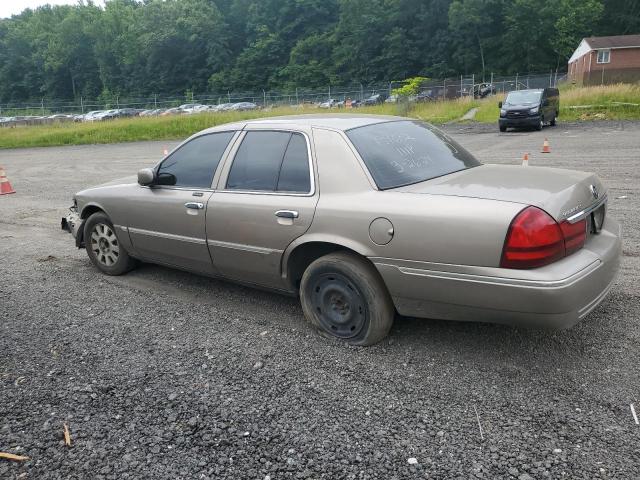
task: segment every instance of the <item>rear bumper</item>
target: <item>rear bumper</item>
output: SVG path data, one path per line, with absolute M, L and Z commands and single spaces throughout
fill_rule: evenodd
M 591 238 L 582 250 L 551 265 L 531 270 L 515 270 L 487 267 L 434 264 L 377 258 L 371 259 L 379 270 L 388 288 L 399 313 L 408 316 L 468 321 L 478 321 L 523 326 L 569 328 L 587 315 L 605 298 L 613 283 L 619 268 L 621 249 L 620 226 L 613 220 L 608 218 L 601 233 Z
M 61 219 L 61 227 L 62 229 L 71 233 L 75 240 L 76 245 L 79 249 L 84 247 L 83 235 L 84 221 L 80 217 L 76 211 L 72 207 L 69 214 Z
M 499 118 L 499 126 L 502 127 L 512 128 L 523 127 L 533 127 L 539 125 L 541 118 L 538 114 L 537 116 L 524 117 L 520 118 Z

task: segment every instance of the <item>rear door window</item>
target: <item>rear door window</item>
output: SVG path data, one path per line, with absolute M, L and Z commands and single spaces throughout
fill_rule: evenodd
M 310 192 L 311 188 L 310 179 L 309 160 L 306 139 L 300 134 L 292 134 L 291 138 L 284 156 L 278 179 L 277 187 L 277 191 L 283 192 L 304 193 Z
M 440 131 L 422 122 L 406 120 L 373 124 L 348 130 L 346 134 L 357 150 L 378 187 L 383 190 L 420 182 L 480 165 L 480 162 L 455 141 Z
M 303 135 L 297 133 L 270 131 L 253 131 L 247 132 L 236 154 L 228 176 L 226 188 L 232 190 L 275 192 L 309 193 L 310 189 L 310 179 L 309 160 L 306 141 Z
M 162 184 L 196 188 L 211 188 L 213 177 L 226 148 L 235 132 L 220 132 L 197 137 L 183 145 L 164 160 L 158 169 L 158 177 L 163 179 Z

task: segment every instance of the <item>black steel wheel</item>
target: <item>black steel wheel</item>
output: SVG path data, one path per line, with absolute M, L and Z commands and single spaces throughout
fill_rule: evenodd
M 393 323 L 395 315 L 395 308 L 382 278 L 374 266 L 366 259 L 350 252 L 336 252 L 317 259 L 308 266 L 303 275 L 300 288 L 301 301 L 306 318 L 321 334 L 337 338 L 354 345 L 372 345 L 386 337 Z
M 366 323 L 368 312 L 368 308 L 365 300 L 355 283 L 340 273 L 326 273 L 313 277 L 311 288 L 311 302 L 323 327 L 337 337 L 347 339 L 358 335 Z

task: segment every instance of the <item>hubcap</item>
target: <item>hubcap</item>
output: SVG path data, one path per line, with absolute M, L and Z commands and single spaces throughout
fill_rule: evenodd
M 346 277 L 340 274 L 321 274 L 312 285 L 311 302 L 323 327 L 333 335 L 342 338 L 351 338 L 359 334 L 365 324 L 368 313 L 365 301 L 357 287 Z
M 91 249 L 94 253 L 98 262 L 106 266 L 112 266 L 117 262 L 119 255 L 119 246 L 117 238 L 110 226 L 98 222 L 93 228 L 91 234 Z

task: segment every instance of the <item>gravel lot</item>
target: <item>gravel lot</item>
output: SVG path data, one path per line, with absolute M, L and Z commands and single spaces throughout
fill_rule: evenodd
M 0 151 L 0 160 L 18 194 L 0 197 L 0 451 L 30 456 L 29 462 L 0 461 L 0 478 L 67 479 L 249 479 L 312 478 L 316 479 L 509 478 L 631 479 L 640 477 L 640 428 L 632 417 L 630 403 L 640 410 L 640 123 L 608 123 L 597 126 L 563 125 L 543 131 L 499 134 L 496 127 L 447 127 L 451 134 L 486 163 L 516 163 L 525 151 L 532 152 L 531 164 L 596 171 L 610 188 L 609 214 L 622 221 L 625 238 L 622 272 L 610 296 L 588 319 L 569 331 L 553 332 L 517 329 L 493 325 L 405 319 L 397 321 L 388 340 L 372 348 L 353 348 L 316 336 L 305 324 L 297 300 L 148 264 L 117 279 L 98 274 L 83 251 L 76 250 L 69 235 L 58 224 L 76 190 L 123 176 L 156 162 L 166 142 Z M 544 136 L 550 137 L 552 155 L 539 154 Z M 73 446 L 63 444 L 63 425 L 68 423 Z

